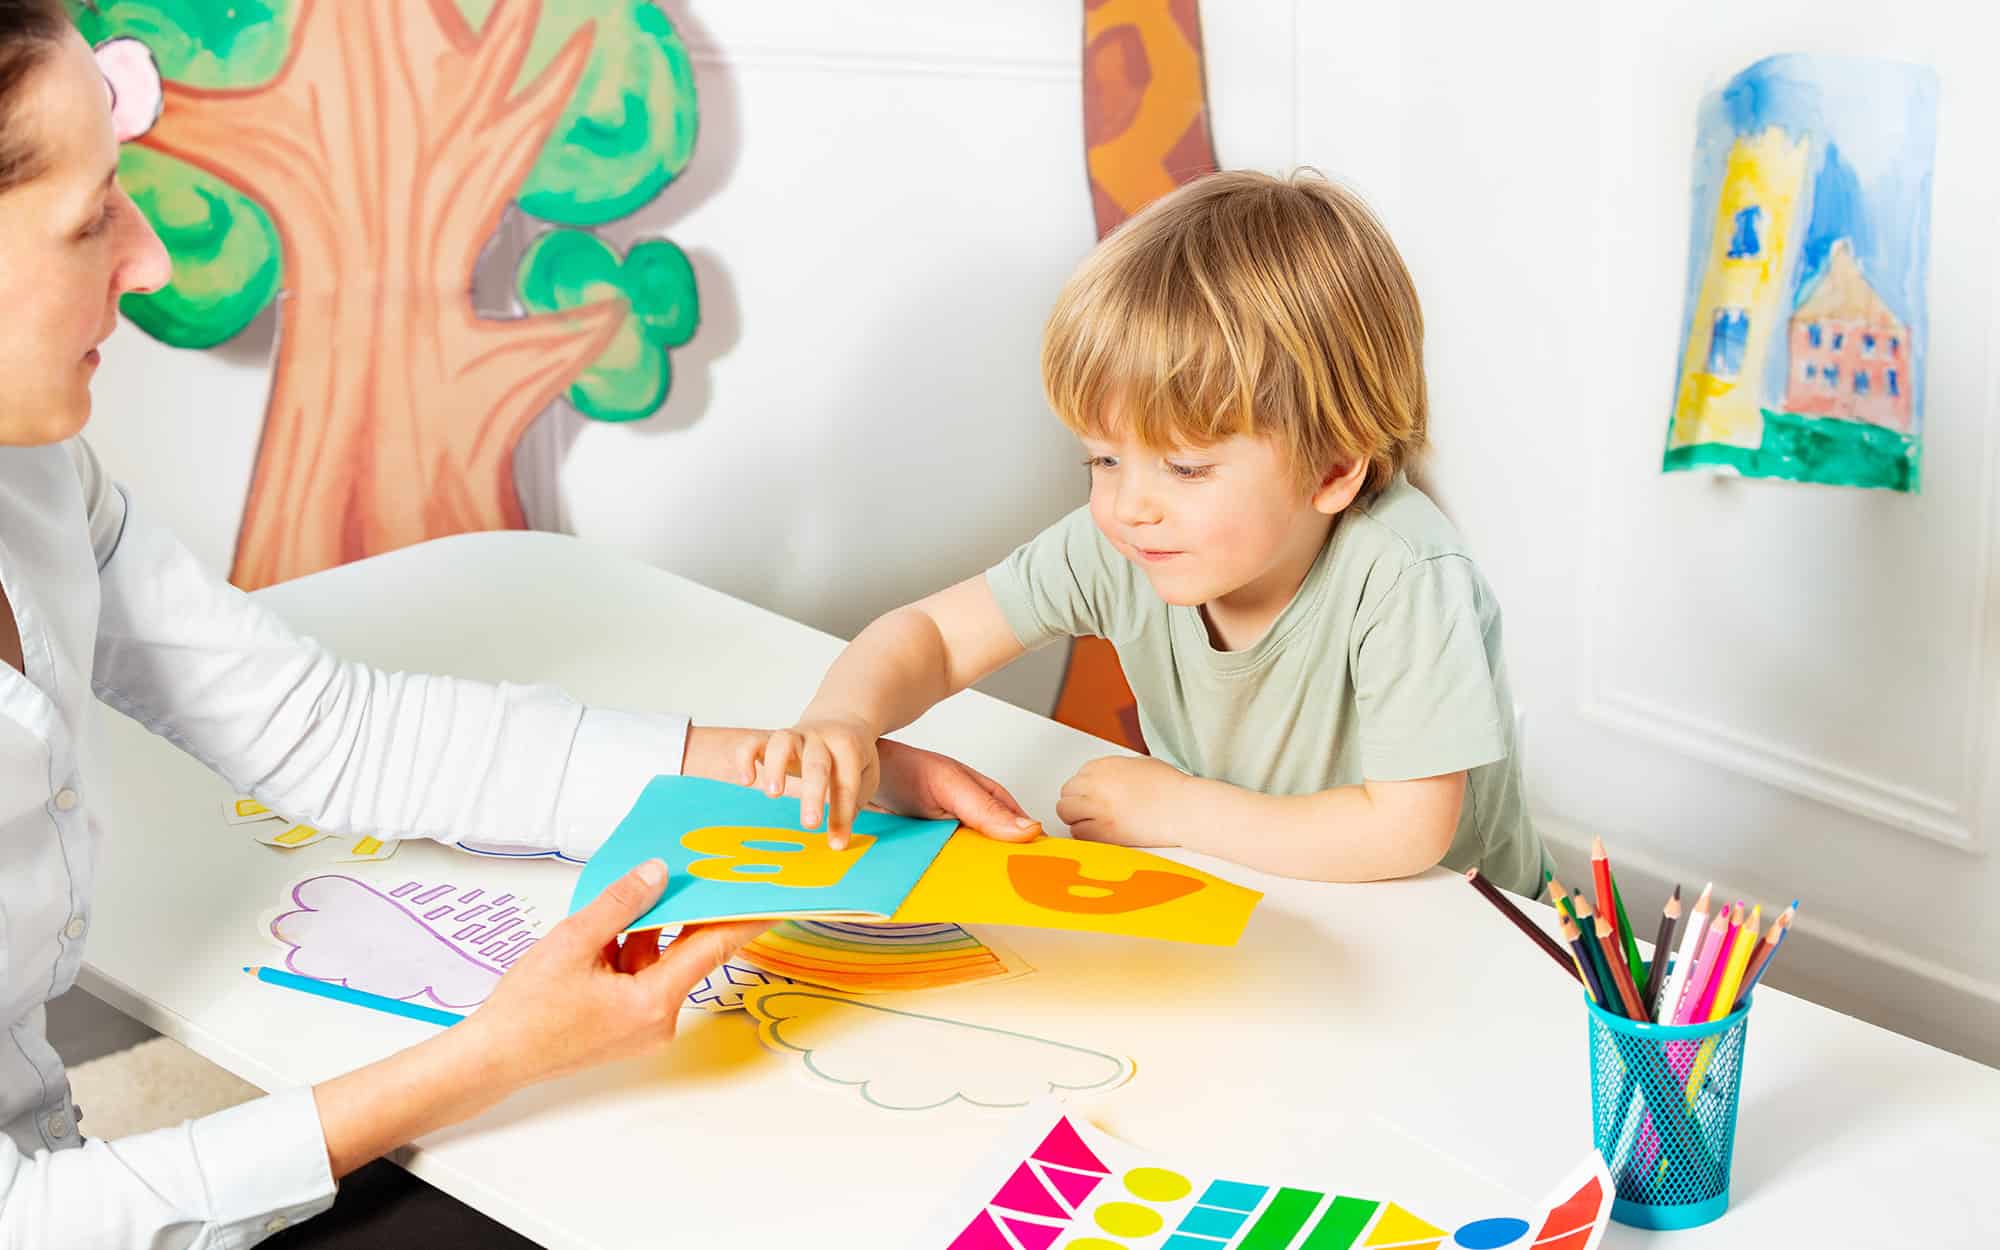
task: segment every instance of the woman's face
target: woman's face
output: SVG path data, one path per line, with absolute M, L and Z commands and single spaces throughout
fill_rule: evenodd
M 0 194 L 0 445 L 39 445 L 70 438 L 84 426 L 90 414 L 89 384 L 98 364 L 97 348 L 115 327 L 120 295 L 157 289 L 169 276 L 169 260 L 153 229 L 115 180 L 118 153 L 105 81 L 86 43 L 72 33 L 39 64 L 17 101 L 8 125 L 20 127 L 46 165 L 41 175 Z

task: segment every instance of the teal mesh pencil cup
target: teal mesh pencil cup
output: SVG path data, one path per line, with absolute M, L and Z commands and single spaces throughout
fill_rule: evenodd
M 1750 999 L 1721 1020 L 1696 1025 L 1666 1026 L 1637 1022 L 1609 1013 L 1588 999 L 1594 1139 L 1617 1189 L 1611 1218 L 1629 1226 L 1651 1229 L 1684 1229 L 1708 1223 L 1726 1212 Z

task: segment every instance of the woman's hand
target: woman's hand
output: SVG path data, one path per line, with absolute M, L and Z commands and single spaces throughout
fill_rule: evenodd
M 601 1062 L 652 1050 L 672 1039 L 684 997 L 697 982 L 769 925 L 762 921 L 691 927 L 663 952 L 650 929 L 618 942 L 619 931 L 657 902 L 667 883 L 667 869 L 657 859 L 641 865 L 539 939 L 502 978 L 491 997 L 465 1021 L 389 1058 L 314 1087 L 331 1173 L 335 1178 L 412 1139 L 479 1114 L 521 1087 Z
M 466 1021 L 498 1052 L 517 1057 L 511 1081 L 520 1086 L 659 1047 L 673 1038 L 679 1013 L 689 991 L 744 944 L 770 926 L 768 921 L 689 927 L 664 951 L 659 946 L 657 928 L 634 932 L 619 941 L 620 930 L 659 900 L 667 881 L 667 867 L 651 859 L 613 883 L 591 903 L 548 931 L 510 968 L 487 1001 Z

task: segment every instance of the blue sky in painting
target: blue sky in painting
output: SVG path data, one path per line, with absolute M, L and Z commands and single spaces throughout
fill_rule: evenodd
M 1693 186 L 1693 214 L 1686 309 L 1695 307 L 1714 224 L 1716 197 L 1731 142 L 1773 126 L 1812 139 L 1806 233 L 1794 256 L 1788 281 L 1794 305 L 1819 276 L 1835 241 L 1847 237 L 1869 282 L 1912 331 L 1913 410 L 1921 421 L 1928 334 L 1926 289 L 1938 90 L 1937 76 L 1927 67 L 1869 58 L 1790 54 L 1765 58 L 1741 72 L 1704 101 L 1698 119 Z M 1765 374 L 1766 406 L 1777 407 L 1785 376 L 1785 335 L 1774 335 Z

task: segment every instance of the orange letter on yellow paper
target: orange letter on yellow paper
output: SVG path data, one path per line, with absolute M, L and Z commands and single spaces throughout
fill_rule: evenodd
M 773 885 L 802 888 L 823 888 L 837 884 L 875 840 L 873 836 L 853 832 L 848 848 L 836 851 L 829 847 L 824 833 L 753 827 L 714 827 L 692 829 L 680 838 L 683 848 L 711 857 L 694 861 L 687 870 L 693 876 L 710 881 Z
M 1014 890 L 1026 901 L 1052 910 L 1095 915 L 1122 914 L 1169 902 L 1203 889 L 1203 881 L 1169 872 L 1146 869 L 1135 870 L 1124 880 L 1109 880 L 1084 876 L 1081 863 L 1063 856 L 1016 854 L 1007 857 L 1007 876 Z

